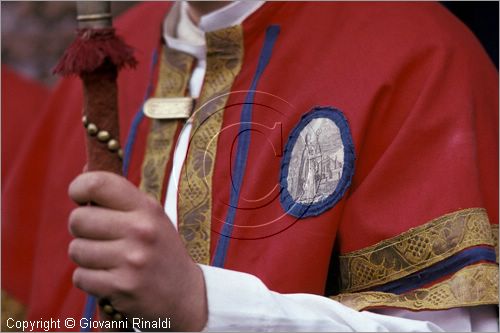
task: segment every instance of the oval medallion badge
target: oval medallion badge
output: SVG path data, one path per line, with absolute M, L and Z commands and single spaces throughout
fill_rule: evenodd
M 303 116 L 297 126 L 292 130 L 285 148 L 284 156 L 282 160 L 280 178 L 281 191 L 280 196 L 281 205 L 288 214 L 300 218 L 319 215 L 335 205 L 342 197 L 349 186 L 353 175 L 355 155 L 351 135 L 347 121 L 340 111 L 331 107 L 316 107 Z

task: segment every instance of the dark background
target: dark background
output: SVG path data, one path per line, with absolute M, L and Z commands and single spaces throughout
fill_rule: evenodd
M 51 74 L 51 70 L 66 47 L 73 39 L 76 26 L 75 13 L 75 1 L 42 1 L 8 2 L 1 1 L 1 15 L 2 63 L 8 65 L 25 76 L 37 79 L 50 86 L 58 79 Z M 470 1 L 447 1 L 441 3 L 471 28 L 479 39 L 498 68 L 499 13 L 499 5 L 497 1 L 492 2 Z M 138 2 L 113 1 L 112 9 L 116 16 Z
M 440 2 L 465 23 L 476 35 L 478 37 L 498 69 L 499 53 L 499 1 L 444 1 Z
M 9 2 L 1 1 L 1 36 L 2 46 L 1 50 L 2 64 L 6 64 L 27 77 L 38 79 L 49 86 L 57 81 L 59 77 L 51 75 L 51 71 L 66 48 L 75 37 L 74 32 L 77 26 L 76 17 L 76 1 L 16 1 Z M 112 9 L 113 15 L 118 15 L 138 2 L 117 1 L 112 3 Z

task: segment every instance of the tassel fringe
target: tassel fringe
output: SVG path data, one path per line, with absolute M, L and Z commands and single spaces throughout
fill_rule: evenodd
M 133 55 L 133 50 L 130 46 L 126 45 L 122 38 L 116 35 L 114 28 L 104 28 L 102 29 L 78 29 L 76 38 L 66 51 L 53 71 L 54 74 L 60 74 L 64 76 L 73 75 L 78 75 L 92 72 L 102 65 L 108 59 L 118 70 L 128 67 L 133 68 L 138 64 Z

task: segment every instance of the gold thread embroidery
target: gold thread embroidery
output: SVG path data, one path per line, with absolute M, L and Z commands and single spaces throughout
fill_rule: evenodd
M 188 154 L 181 175 L 178 205 L 178 226 L 179 232 L 191 256 L 198 263 L 209 264 L 210 234 L 210 225 L 212 209 L 212 178 L 217 146 L 217 137 L 222 124 L 224 110 L 233 81 L 240 70 L 243 56 L 243 34 L 241 25 L 229 28 L 207 33 L 206 37 L 207 45 L 207 68 L 203 87 L 197 109 L 193 117 L 193 126 Z
M 1 315 L 2 321 L 1 330 L 2 332 L 11 331 L 15 331 L 19 330 L 15 328 L 9 328 L 7 325 L 7 319 L 12 318 L 16 321 L 21 321 L 25 319 L 25 308 L 22 304 L 17 301 L 3 290 L 2 289 L 1 298 Z
M 151 127 L 148 135 L 146 151 L 142 166 L 142 175 L 140 189 L 154 196 L 157 200 L 161 200 L 165 174 L 165 169 L 169 159 L 173 144 L 175 134 L 179 121 L 177 120 L 163 120 L 155 119 L 151 121 Z M 155 92 L 155 97 L 177 97 L 184 96 L 186 89 L 193 61 L 193 57 L 187 54 L 165 47 L 162 51 L 159 73 L 159 80 Z
M 499 231 L 498 224 L 492 224 L 491 227 L 492 235 L 494 243 L 496 254 L 496 258 L 498 264 L 499 258 L 499 249 L 498 245 Z
M 373 286 L 390 282 L 406 276 L 440 261 L 468 247 L 479 245 L 494 245 L 490 224 L 485 210 L 480 208 L 472 208 L 458 211 L 435 219 L 430 222 L 389 239 L 383 241 L 369 247 L 340 256 L 341 292 L 352 292 L 366 289 Z
M 419 289 L 400 295 L 381 292 L 371 292 L 347 293 L 330 297 L 330 298 L 358 311 L 380 307 L 389 307 L 402 308 L 412 310 L 441 310 L 456 307 L 471 306 L 493 304 L 498 304 L 498 265 L 488 263 L 484 263 L 466 267 L 454 274 L 451 278 L 436 284 L 427 288 Z

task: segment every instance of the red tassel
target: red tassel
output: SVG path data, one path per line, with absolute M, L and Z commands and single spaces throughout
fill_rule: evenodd
M 68 75 L 88 73 L 92 72 L 102 65 L 106 59 L 119 70 L 125 67 L 135 68 L 137 62 L 133 55 L 133 49 L 127 45 L 120 37 L 116 35 L 114 28 L 104 28 L 102 29 L 78 29 L 76 38 L 66 51 L 53 71 L 55 74 Z

